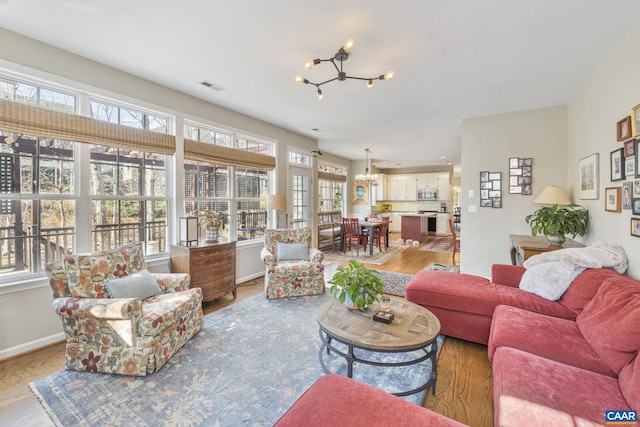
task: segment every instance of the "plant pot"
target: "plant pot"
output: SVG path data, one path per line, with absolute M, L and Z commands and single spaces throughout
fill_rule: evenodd
M 212 227 L 205 229 L 205 237 L 204 241 L 207 242 L 217 242 L 219 238 L 219 227 Z
M 545 236 L 550 243 L 555 246 L 559 246 L 563 244 L 565 241 L 565 236 L 560 234 L 558 235 L 547 235 Z
M 354 303 L 349 295 L 346 295 L 345 300 L 343 304 L 348 310 L 355 311 L 359 310 L 359 306 Z

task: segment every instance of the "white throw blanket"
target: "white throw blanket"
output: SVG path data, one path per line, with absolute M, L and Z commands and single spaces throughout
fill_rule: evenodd
M 546 299 L 554 301 L 559 299 L 569 287 L 575 278 L 587 268 L 611 268 L 622 275 L 627 269 L 627 257 L 623 248 L 619 246 L 600 242 L 594 242 L 591 247 L 562 249 L 533 256 L 525 261 L 523 265 L 526 269 L 519 286 L 523 290 L 531 292 Z

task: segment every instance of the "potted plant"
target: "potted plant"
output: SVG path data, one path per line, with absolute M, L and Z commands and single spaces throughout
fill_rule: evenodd
M 332 278 L 332 284 L 330 290 L 333 295 L 348 308 L 353 309 L 366 310 L 366 307 L 376 302 L 383 291 L 383 281 L 381 275 L 375 270 L 368 269 L 362 264 L 355 260 L 351 260 L 348 266 L 340 266 Z
M 532 234 L 535 236 L 539 233 L 544 234 L 549 242 L 554 245 L 561 245 L 565 240 L 565 235 L 570 234 L 573 238 L 577 235 L 582 236 L 587 232 L 589 215 L 588 210 L 578 205 L 573 204 L 560 207 L 557 203 L 551 206 L 545 206 L 540 208 L 532 214 L 528 215 L 524 220 L 530 225 Z
M 201 215 L 200 225 L 204 227 L 205 233 L 205 242 L 214 242 L 218 240 L 219 236 L 219 228 L 225 230 L 228 223 L 228 217 L 226 213 L 215 211 L 204 211 Z

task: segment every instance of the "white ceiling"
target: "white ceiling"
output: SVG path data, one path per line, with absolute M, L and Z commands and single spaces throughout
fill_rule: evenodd
M 352 159 L 364 159 L 368 147 L 376 165 L 383 168 L 460 163 L 461 120 L 465 118 L 568 103 L 639 19 L 640 2 L 636 0 L 394 0 L 228 0 L 0 0 L 0 26 L 172 88 L 292 130 L 318 140 L 320 150 Z M 332 65 L 324 63 L 307 72 L 302 65 L 306 59 L 332 57 L 347 37 L 355 38 L 355 46 L 344 68 L 348 75 L 370 77 L 394 70 L 397 77 L 391 81 L 376 81 L 373 90 L 366 90 L 365 82 L 353 80 L 322 85 L 325 99 L 318 102 L 314 87 L 295 83 L 294 76 L 300 74 L 315 82 L 333 77 Z M 218 93 L 199 84 L 203 79 L 226 88 Z

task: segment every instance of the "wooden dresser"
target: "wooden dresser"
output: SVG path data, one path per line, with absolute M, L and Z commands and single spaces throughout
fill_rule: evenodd
M 553 245 L 543 236 L 513 235 L 509 235 L 512 241 L 511 256 L 512 265 L 522 265 L 522 263 L 530 257 L 539 254 L 560 249 L 584 247 L 584 245 L 571 239 L 567 239 L 562 245 Z
M 201 287 L 204 301 L 211 301 L 232 292 L 234 300 L 236 296 L 236 242 L 221 241 L 217 243 L 206 243 L 202 242 L 197 246 L 189 246 L 171 245 L 171 273 L 189 273 L 191 277 L 191 287 Z

